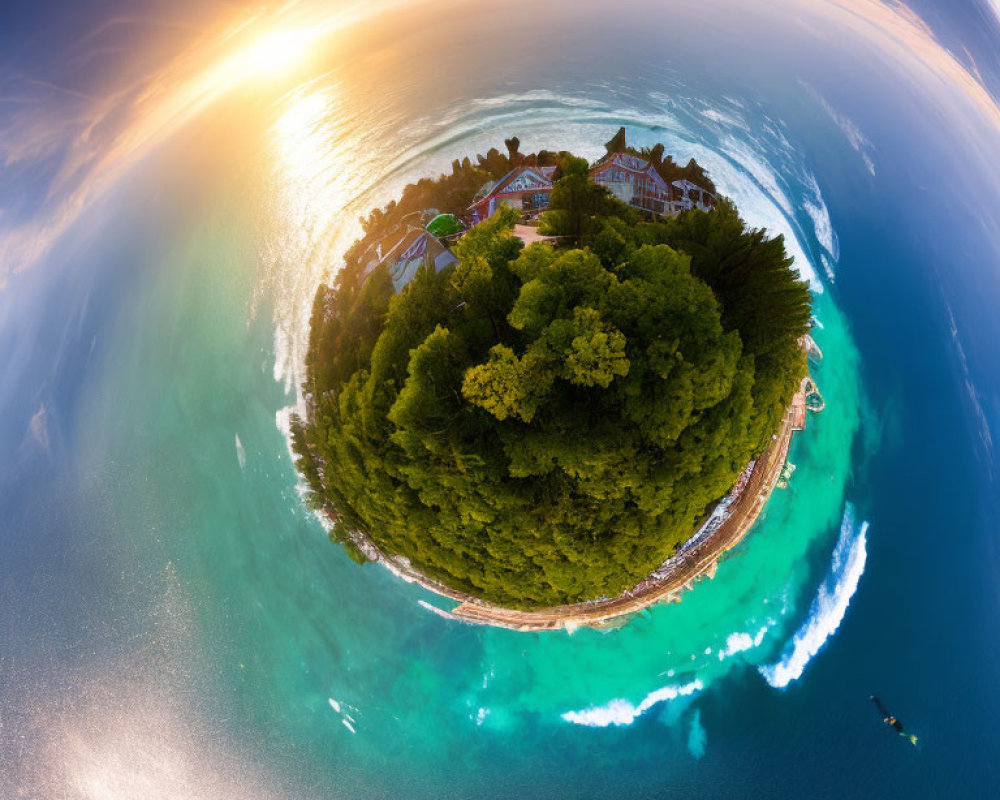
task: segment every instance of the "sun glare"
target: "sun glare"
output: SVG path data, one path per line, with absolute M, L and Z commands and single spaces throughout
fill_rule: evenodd
M 252 43 L 241 54 L 240 60 L 248 74 L 266 77 L 287 71 L 303 60 L 315 38 L 314 34 L 306 30 L 279 30 L 266 33 Z

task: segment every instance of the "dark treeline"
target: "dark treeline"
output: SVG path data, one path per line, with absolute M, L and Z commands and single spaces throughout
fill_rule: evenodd
M 385 552 L 405 556 L 424 573 L 458 590 L 507 606 L 532 608 L 615 595 L 644 579 L 687 538 L 712 504 L 728 491 L 746 464 L 768 444 L 806 368 L 796 340 L 808 329 L 809 291 L 792 269 L 782 240 L 748 228 L 725 199 L 715 209 L 650 223 L 586 179 L 587 162 L 562 152 L 545 227 L 566 237 L 558 249 L 542 243 L 526 248 L 510 234 L 518 212 L 505 208 L 466 234 L 453 249 L 460 263 L 439 273 L 426 268 L 397 296 L 385 268 L 376 269 L 366 281 L 319 288 L 314 306 L 305 386 L 311 418 L 293 420 L 293 445 L 314 506 L 334 510 L 339 518 L 331 538 L 344 541 L 351 530 L 362 530 Z M 452 175 L 415 190 L 423 197 L 445 197 L 461 163 Z M 468 169 L 490 173 L 506 171 L 495 154 Z M 521 156 L 512 140 L 504 164 Z

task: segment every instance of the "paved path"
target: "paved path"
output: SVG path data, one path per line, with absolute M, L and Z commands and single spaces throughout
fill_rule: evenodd
M 552 236 L 544 236 L 539 233 L 537 227 L 527 225 L 515 224 L 513 232 L 514 236 L 522 241 L 526 247 L 537 242 L 552 242 L 557 241 L 564 237 Z
M 719 558 L 742 540 L 759 516 L 776 484 L 786 460 L 792 434 L 797 428 L 794 424 L 804 414 L 794 402 L 786 414 L 772 444 L 757 461 L 744 490 L 732 504 L 729 516 L 714 532 L 690 546 L 685 546 L 668 563 L 665 576 L 660 580 L 648 583 L 641 589 L 606 600 L 555 607 L 533 611 L 521 611 L 494 606 L 477 600 L 466 600 L 449 613 L 452 617 L 465 621 L 527 631 L 555 630 L 585 626 L 602 627 L 616 617 L 635 613 L 658 603 L 677 599 L 680 591 L 689 587 L 695 579 L 707 573 L 713 574 Z
M 469 623 L 489 625 L 523 631 L 537 631 L 571 629 L 583 626 L 606 627 L 616 618 L 633 614 L 661 602 L 679 601 L 680 592 L 690 587 L 694 580 L 704 575 L 712 576 L 720 558 L 744 538 L 758 518 L 776 485 L 786 461 L 793 432 L 803 429 L 805 422 L 805 397 L 800 391 L 795 396 L 771 444 L 757 460 L 744 489 L 731 504 L 729 516 L 713 532 L 690 540 L 658 571 L 664 577 L 645 581 L 636 589 L 613 598 L 529 611 L 522 611 L 496 606 L 465 595 L 428 578 L 404 562 L 385 558 L 365 536 L 363 544 L 400 578 L 417 583 L 429 590 L 460 603 L 451 612 L 434 608 L 439 615 Z

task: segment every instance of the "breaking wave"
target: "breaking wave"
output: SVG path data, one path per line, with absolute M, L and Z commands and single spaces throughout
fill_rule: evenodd
M 807 182 L 812 192 L 812 198 L 804 198 L 802 205 L 812 222 L 816 238 L 820 244 L 835 261 L 839 259 L 839 245 L 832 224 L 828 210 L 817 181 L 813 175 L 807 176 Z
M 730 634 L 727 638 L 725 647 L 719 649 L 717 654 L 720 661 L 742 652 L 748 651 L 761 645 L 772 623 L 762 626 L 754 635 L 744 632 L 735 632 Z
M 760 667 L 759 671 L 772 687 L 782 688 L 801 677 L 806 666 L 838 628 L 857 589 L 867 558 L 866 542 L 867 522 L 856 525 L 852 506 L 848 504 L 842 521 L 840 535 L 834 551 L 830 569 L 810 607 L 808 618 L 796 633 L 780 659 L 774 663 Z
M 501 131 L 518 129 L 525 151 L 559 144 L 591 159 L 603 152 L 600 143 L 617 125 L 626 124 L 630 138 L 636 146 L 661 141 L 681 158 L 695 157 L 709 171 L 721 192 L 731 197 L 750 224 L 783 236 L 796 268 L 816 293 L 824 291 L 793 210 L 805 206 L 810 212 L 820 244 L 836 258 L 836 240 L 815 181 L 781 133 L 779 124 L 764 118 L 766 133 L 751 137 L 735 120 L 740 111 L 728 103 L 713 109 L 703 104 L 688 107 L 680 97 L 651 92 L 638 107 L 618 107 L 616 98 L 595 98 L 545 91 L 480 98 L 446 110 L 433 119 L 413 120 L 405 132 L 382 127 L 379 138 L 393 145 L 396 158 L 378 158 L 375 152 L 362 158 L 343 152 L 344 133 L 364 128 L 364 114 L 353 114 L 321 89 L 303 96 L 293 95 L 275 123 L 278 168 L 266 195 L 289 198 L 282 228 L 267 235 L 261 246 L 261 259 L 267 266 L 260 292 L 274 298 L 274 377 L 295 400 L 296 411 L 305 409 L 297 391 L 304 376 L 304 357 L 308 344 L 308 324 L 316 286 L 336 273 L 344 251 L 361 230 L 354 217 L 397 196 L 408 181 L 447 170 L 455 155 L 481 153 L 497 143 Z M 312 156 L 304 173 L 296 159 L 285 164 L 281 137 L 293 134 L 300 150 L 303 140 Z M 785 172 L 802 176 L 809 198 L 780 178 Z
M 624 699 L 616 698 L 601 706 L 594 706 L 581 710 L 567 712 L 561 715 L 565 721 L 576 724 L 591 727 L 606 727 L 610 725 L 620 726 L 629 725 L 651 708 L 659 703 L 695 694 L 704 688 L 702 682 L 697 680 L 681 685 L 669 685 L 656 690 L 647 695 L 637 706 Z

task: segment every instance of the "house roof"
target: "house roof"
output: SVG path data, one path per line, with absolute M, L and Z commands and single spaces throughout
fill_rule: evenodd
M 453 214 L 438 214 L 428 222 L 424 229 L 435 236 L 448 236 L 459 232 L 464 228 L 459 221 Z
M 703 192 L 712 196 L 712 193 L 700 186 L 686 179 L 680 179 L 672 182 L 672 185 L 686 191 L 695 190 Z
M 595 163 L 593 168 L 602 167 L 612 165 L 634 172 L 643 172 L 652 166 L 649 161 L 633 154 L 622 152 L 613 152 L 605 155 Z
M 506 189 L 517 179 L 522 176 L 526 176 L 538 185 L 539 189 L 552 189 L 551 177 L 556 167 L 540 167 L 520 166 L 511 170 L 498 180 L 489 182 L 483 185 L 476 194 L 470 207 L 477 205 L 491 197 L 504 194 Z M 524 189 L 516 189 L 513 191 L 526 191 L 532 187 L 528 187 Z
M 420 267 L 433 262 L 436 271 L 440 271 L 458 260 L 438 238 L 421 229 L 411 228 L 388 253 L 382 262 L 387 264 L 395 288 L 398 292 L 413 279 Z
M 481 186 L 474 196 L 472 205 L 474 205 L 491 194 L 494 188 L 498 183 L 499 181 L 491 180 Z
M 422 229 L 410 226 L 406 231 L 396 242 L 383 253 L 380 263 L 384 263 L 394 261 L 398 259 L 403 251 L 410 246 L 417 237 L 424 232 Z

